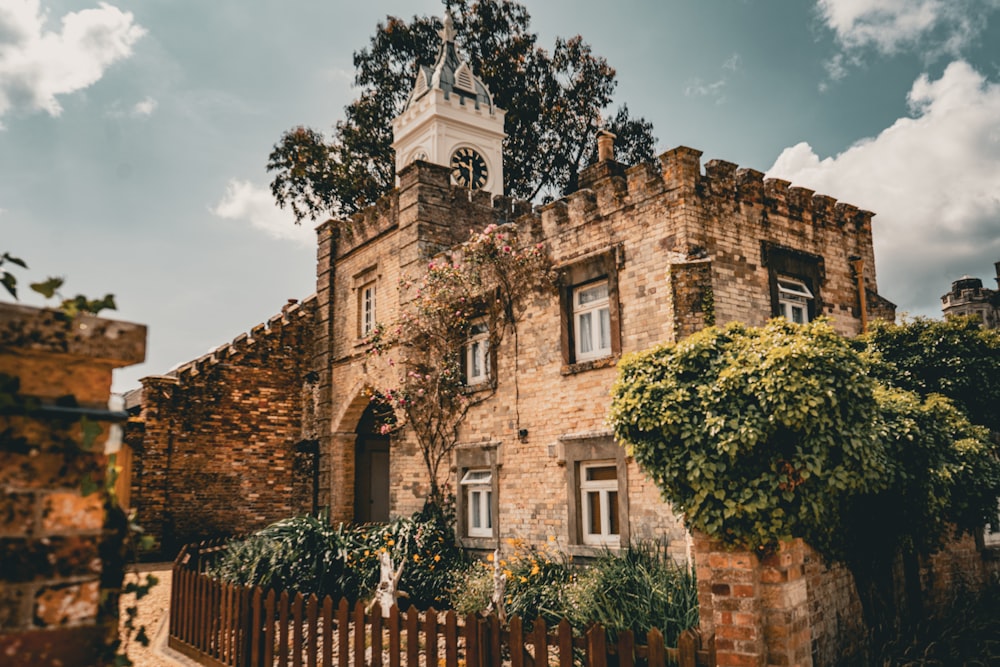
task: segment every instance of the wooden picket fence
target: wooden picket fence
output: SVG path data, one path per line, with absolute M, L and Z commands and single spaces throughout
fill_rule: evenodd
M 444 612 L 390 609 L 385 619 L 377 605 L 370 610 L 360 601 L 352 607 L 343 599 L 336 603 L 331 599 L 224 584 L 204 574 L 205 559 L 217 545 L 186 546 L 174 564 L 168 642 L 170 647 L 205 665 L 224 667 L 362 667 L 433 667 L 662 667 L 671 663 L 683 667 L 715 667 L 714 637 L 704 641 L 696 630 L 687 630 L 680 636 L 677 647 L 665 647 L 662 633 L 654 629 L 639 643 L 630 631 L 621 632 L 613 643 L 602 626 L 594 625 L 582 636 L 575 636 L 566 619 L 551 629 L 539 618 L 526 630 L 521 618 L 512 617 L 504 628 L 496 617 L 472 614 L 460 619 L 454 611 Z

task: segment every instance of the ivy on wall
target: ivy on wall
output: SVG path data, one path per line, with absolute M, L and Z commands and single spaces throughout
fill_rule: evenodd
M 459 428 L 471 408 L 494 395 L 496 387 L 495 369 L 490 371 L 488 382 L 468 387 L 463 369 L 463 355 L 474 322 L 485 324 L 487 347 L 493 357 L 508 334 L 513 334 L 516 354 L 517 325 L 527 308 L 527 295 L 551 282 L 550 263 L 543 244 L 526 241 L 514 223 L 487 226 L 482 232 L 474 232 L 467 242 L 429 262 L 425 274 L 415 279 L 404 279 L 400 285 L 404 306 L 400 320 L 389 326 L 377 325 L 366 342 L 370 364 L 380 363 L 391 379 L 385 386 L 371 388 L 371 397 L 381 416 L 383 434 L 410 428 L 417 442 L 428 474 L 430 489 L 429 500 L 441 505 L 442 472 L 447 472 L 451 453 L 458 441 Z

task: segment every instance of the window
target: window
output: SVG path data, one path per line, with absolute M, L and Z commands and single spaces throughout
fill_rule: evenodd
M 790 322 L 802 324 L 810 321 L 809 306 L 813 298 L 813 294 L 804 282 L 790 277 L 779 276 L 777 280 L 778 290 L 778 301 L 779 315 Z
M 627 467 L 625 449 L 618 445 L 610 434 L 589 432 L 577 435 L 571 434 L 560 437 L 557 456 L 560 463 L 565 465 L 568 505 L 569 552 L 581 555 L 595 555 L 595 548 L 616 547 L 629 542 Z
M 490 469 L 470 469 L 465 474 L 461 481 L 466 508 L 466 534 L 470 537 L 484 537 L 489 538 L 493 536 L 492 489 L 492 473 Z
M 360 335 L 363 337 L 369 335 L 375 327 L 376 319 L 376 283 L 373 281 L 362 286 L 359 293 L 359 303 Z
M 456 445 L 454 465 L 457 472 L 456 515 L 457 522 L 456 531 L 457 542 L 464 548 L 493 550 L 496 546 L 500 516 L 498 483 L 499 479 L 498 442 L 479 442 Z
M 618 285 L 617 274 L 624 261 L 621 246 L 615 246 L 599 253 L 576 260 L 571 264 L 561 268 L 560 289 L 561 329 L 561 345 L 564 363 L 563 373 L 574 373 L 593 368 L 610 365 L 621 352 Z
M 574 288 L 573 293 L 573 318 L 575 345 L 575 359 L 581 362 L 611 355 L 611 327 L 608 282 L 605 280 Z
M 615 461 L 580 463 L 580 484 L 582 516 L 582 540 L 584 544 L 597 545 L 620 544 L 619 500 L 617 469 Z
M 825 263 L 821 256 L 770 242 L 761 241 L 761 266 L 768 268 L 768 274 L 771 308 L 771 317 L 780 317 L 796 323 L 805 323 L 814 319 L 823 312 L 821 288 L 825 280 Z M 854 315 L 860 318 L 860 296 Z
M 478 320 L 473 322 L 470 328 L 469 340 L 465 348 L 465 370 L 466 384 L 471 385 L 479 384 L 487 381 L 490 377 L 489 334 L 488 326 L 484 320 Z

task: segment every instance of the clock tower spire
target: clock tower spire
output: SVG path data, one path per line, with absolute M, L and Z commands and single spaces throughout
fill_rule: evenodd
M 452 183 L 471 190 L 482 190 L 499 195 L 503 195 L 503 148 L 505 111 L 496 107 L 489 89 L 472 70 L 467 60 L 461 59 L 455 44 L 456 32 L 451 15 L 446 15 L 440 32 L 441 44 L 434 66 L 419 66 L 413 88 L 401 114 L 392 122 L 397 173 L 417 159 L 452 168 Z

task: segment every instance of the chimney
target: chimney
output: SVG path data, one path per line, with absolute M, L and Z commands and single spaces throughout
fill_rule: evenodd
M 615 159 L 614 152 L 614 142 L 616 135 L 605 129 L 600 129 L 597 134 L 598 158 L 598 162 L 612 161 Z M 1000 263 L 998 263 L 998 271 L 1000 271 Z

